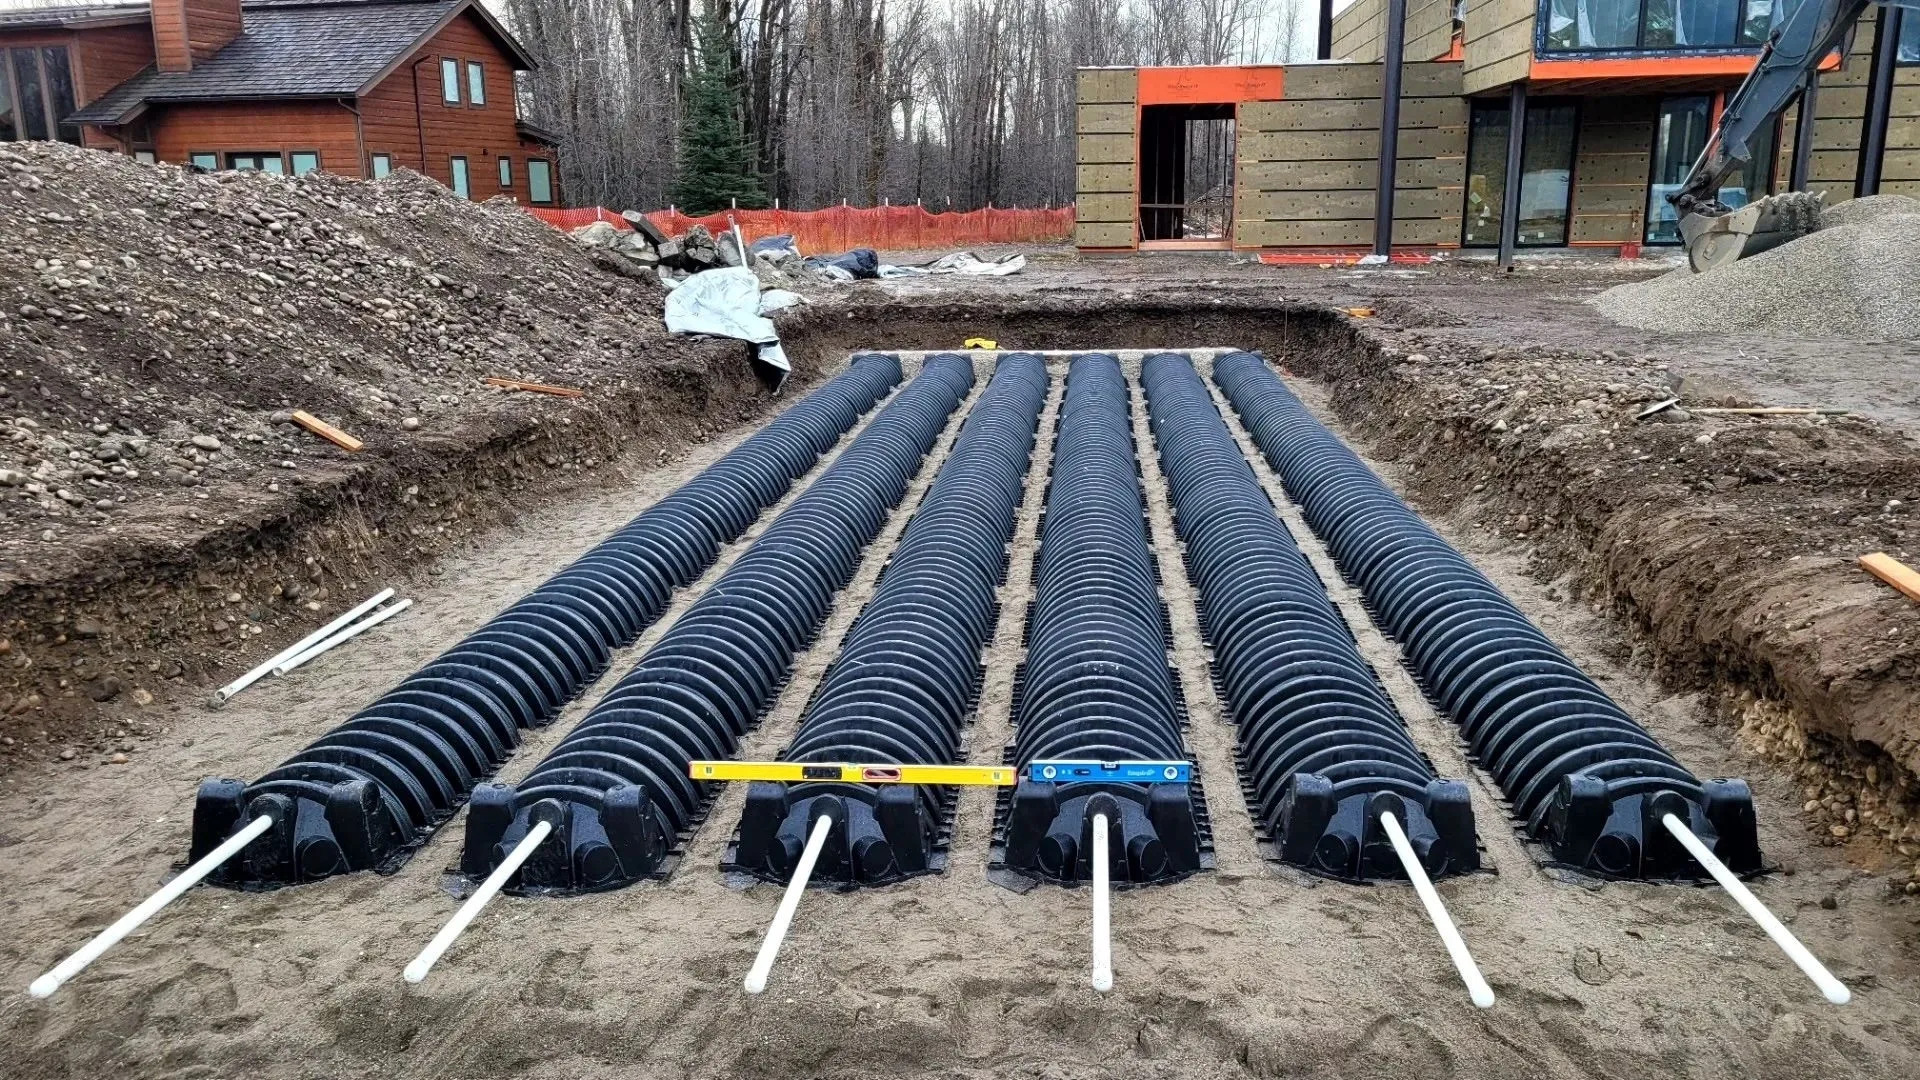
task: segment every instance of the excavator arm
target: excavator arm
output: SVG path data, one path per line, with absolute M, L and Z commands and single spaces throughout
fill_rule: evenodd
M 1681 215 L 1679 225 L 1693 271 L 1703 272 L 1789 241 L 1818 227 L 1820 197 L 1796 192 L 1760 199 L 1736 210 L 1723 205 L 1717 194 L 1730 173 L 1752 162 L 1752 138 L 1771 127 L 1798 96 L 1825 57 L 1838 47 L 1874 0 L 1801 0 L 1796 9 L 1773 32 L 1748 77 L 1728 99 L 1716 129 L 1682 187 L 1668 198 Z M 1879 0 L 1881 4 L 1920 11 L 1920 0 Z

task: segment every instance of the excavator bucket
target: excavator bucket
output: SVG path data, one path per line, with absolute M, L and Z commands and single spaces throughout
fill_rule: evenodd
M 1763 198 L 1731 212 L 1719 215 L 1687 214 L 1680 221 L 1679 228 L 1687 249 L 1691 270 L 1703 273 L 1773 248 L 1817 230 L 1824 198 L 1822 194 L 1793 192 Z

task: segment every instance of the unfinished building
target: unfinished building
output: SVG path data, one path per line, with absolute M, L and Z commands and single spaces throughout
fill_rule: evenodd
M 1687 7 L 1684 19 L 1654 0 L 1498 0 L 1482 5 L 1406 0 L 1391 214 L 1378 214 L 1389 0 L 1357 0 L 1334 17 L 1319 62 L 1261 67 L 1083 69 L 1079 74 L 1078 246 L 1085 251 L 1379 247 L 1498 248 L 1504 238 L 1515 247 L 1636 247 L 1679 243 L 1676 213 L 1667 202 L 1703 149 L 1728 95 L 1736 89 L 1788 5 L 1722 0 Z M 1817 85 L 1770 131 L 1764 175 L 1737 173 L 1720 189 L 1721 201 L 1736 208 L 1763 194 L 1793 190 L 1820 191 L 1829 204 L 1876 193 L 1920 194 L 1920 21 L 1892 8 L 1864 17 L 1844 50 L 1823 63 Z M 1504 193 L 1509 182 L 1519 186 L 1516 220 L 1504 230 Z

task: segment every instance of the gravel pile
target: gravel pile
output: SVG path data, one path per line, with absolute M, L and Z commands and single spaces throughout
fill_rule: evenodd
M 1920 338 L 1920 241 L 1920 203 L 1897 195 L 1841 204 L 1825 212 L 1821 231 L 1708 274 L 1694 275 L 1684 266 L 1656 279 L 1615 286 L 1592 301 L 1610 319 L 1643 329 L 1716 332 L 1734 328 L 1745 333 L 1880 340 Z
M 340 460 L 341 452 L 287 422 L 291 410 L 304 409 L 361 437 L 373 453 L 487 423 L 494 411 L 557 408 L 552 401 L 504 400 L 481 382 L 488 375 L 595 388 L 619 387 L 664 339 L 657 286 L 608 274 L 564 236 L 502 199 L 477 205 L 410 171 L 367 183 L 317 174 L 296 178 L 253 173 L 202 174 L 52 142 L 0 145 L 0 571 L 84 536 L 129 528 L 180 533 L 238 506 L 270 502 L 293 493 L 313 466 Z

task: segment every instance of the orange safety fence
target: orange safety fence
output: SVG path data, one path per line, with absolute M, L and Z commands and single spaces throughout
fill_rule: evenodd
M 696 218 L 672 210 L 648 212 L 647 217 L 668 236 L 678 236 L 697 223 L 716 233 L 728 228 L 729 216 L 737 222 L 748 242 L 783 234 L 793 234 L 803 255 L 835 253 L 861 247 L 892 251 L 950 249 L 982 244 L 1065 243 L 1073 236 L 1075 209 L 986 209 L 968 212 L 932 213 L 919 206 L 860 208 L 843 206 L 809 211 L 767 210 L 724 211 Z M 600 220 L 625 230 L 631 227 L 616 213 L 600 208 L 555 209 L 531 207 L 527 211 L 556 228 L 571 230 Z

